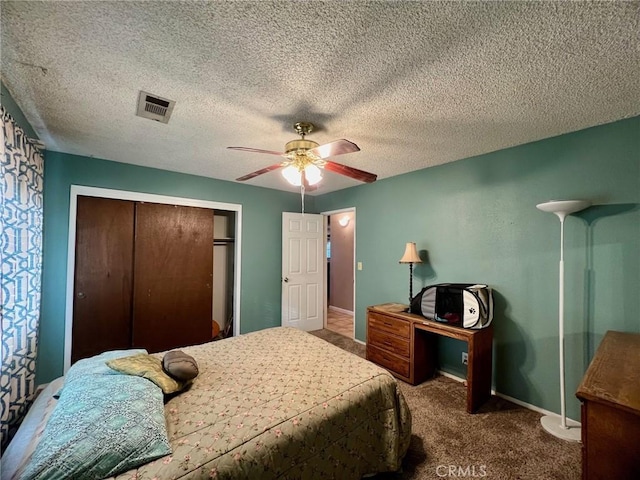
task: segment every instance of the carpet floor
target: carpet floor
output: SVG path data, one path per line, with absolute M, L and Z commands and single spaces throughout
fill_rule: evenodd
M 466 388 L 462 383 L 443 376 L 436 377 L 414 387 L 398 379 L 399 386 L 412 412 L 412 434 L 410 447 L 404 460 L 401 472 L 377 475 L 375 479 L 386 480 L 455 478 L 521 479 L 552 480 L 578 480 L 581 476 L 581 444 L 562 441 L 545 432 L 540 425 L 540 414 L 498 397 L 494 396 L 474 415 L 466 413 Z M 326 330 L 318 330 L 311 333 L 341 348 L 365 358 L 365 346 L 337 333 Z

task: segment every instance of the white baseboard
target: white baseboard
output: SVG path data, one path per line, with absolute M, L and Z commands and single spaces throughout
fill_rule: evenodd
M 359 340 L 355 338 L 352 339 L 355 341 L 355 342 L 360 344 L 366 346 L 366 342 Z
M 544 415 L 548 415 L 553 416 L 560 418 L 560 415 L 537 406 L 520 400 L 510 396 L 497 392 L 493 388 L 491 391 L 492 394 L 507 400 L 511 402 L 526 408 L 540 413 Z M 437 373 L 451 379 L 461 382 L 466 382 L 466 379 L 437 369 Z M 576 426 L 579 426 L 581 423 L 573 419 L 568 418 L 566 419 Z
M 331 305 L 329 305 L 328 308 L 330 310 L 338 311 L 338 312 L 349 315 L 353 316 L 354 314 L 354 312 Z

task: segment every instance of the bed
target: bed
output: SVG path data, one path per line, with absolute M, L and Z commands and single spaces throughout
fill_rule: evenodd
M 171 453 L 112 477 L 119 479 L 183 479 L 360 478 L 364 475 L 398 470 L 409 445 L 411 429 L 411 415 L 394 378 L 386 370 L 298 329 L 278 327 L 183 349 L 197 360 L 200 372 L 188 389 L 165 400 L 163 408 L 166 431 Z M 59 381 L 40 395 L 3 458 L 3 479 L 22 474 L 45 430 L 44 426 L 57 402 L 51 397 L 59 387 Z M 128 375 L 114 375 L 111 381 Z

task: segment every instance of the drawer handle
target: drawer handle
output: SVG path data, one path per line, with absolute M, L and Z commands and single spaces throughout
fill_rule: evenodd
M 392 342 L 388 340 L 386 340 L 382 342 L 386 345 L 392 345 Z
M 393 324 L 389 322 L 384 322 L 384 325 L 389 326 L 393 326 Z

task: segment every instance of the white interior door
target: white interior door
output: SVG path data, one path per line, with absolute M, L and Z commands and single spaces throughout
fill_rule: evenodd
M 322 329 L 324 316 L 323 309 L 323 261 L 325 257 L 324 250 L 324 217 L 320 215 L 283 212 L 282 269 L 282 325 L 294 327 L 308 331 Z

